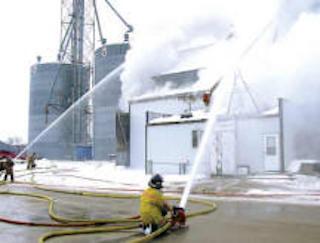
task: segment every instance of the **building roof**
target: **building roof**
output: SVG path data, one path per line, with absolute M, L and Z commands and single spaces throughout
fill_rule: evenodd
M 188 95 L 201 96 L 206 92 L 208 91 L 207 89 L 191 87 L 187 87 L 189 88 L 177 89 L 175 89 L 163 92 L 164 93 L 154 92 L 136 97 L 130 100 L 129 103 L 129 104 L 134 103 L 147 102 L 145 101 L 158 100 L 165 99 L 184 96 Z
M 195 123 L 198 122 L 206 122 L 209 116 L 209 112 L 205 110 L 196 110 L 198 111 L 193 111 L 190 113 L 179 114 L 167 116 L 167 115 L 153 119 L 147 124 L 150 126 L 164 125 L 175 124 Z M 239 119 L 262 118 L 270 117 L 274 117 L 279 115 L 279 111 L 278 107 L 274 107 L 274 108 L 264 111 L 258 114 L 244 115 L 240 115 L 236 117 Z M 223 121 L 224 120 L 229 120 L 234 118 L 234 117 L 223 115 L 219 115 L 219 120 Z
M 246 119 L 259 118 L 263 118 L 274 117 L 279 116 L 279 108 L 277 107 L 275 107 L 261 112 L 259 113 L 255 113 L 239 114 L 235 114 L 231 115 L 227 114 L 220 114 L 218 119 L 221 121 L 225 120 L 240 119 Z
M 260 114 L 263 116 L 278 116 L 279 114 L 279 107 L 277 106 L 273 108 L 265 111 Z
M 171 76 L 177 74 L 181 74 L 193 72 L 198 72 L 199 70 L 206 69 L 208 64 L 208 60 L 214 48 L 216 48 L 216 42 L 211 41 L 203 43 L 196 43 L 183 49 L 179 50 L 179 62 L 173 67 L 163 72 L 159 75 L 152 78 L 156 80 L 169 79 Z M 180 95 L 194 94 L 195 95 L 199 94 L 201 95 L 209 89 L 211 88 L 206 87 L 199 87 L 195 84 L 197 80 L 193 83 L 189 83 L 188 86 L 178 87 L 173 89 L 167 90 L 163 89 L 159 91 L 160 90 L 154 90 L 153 92 L 132 98 L 129 102 L 129 104 L 133 103 L 159 99 L 164 99 L 169 98 Z
M 203 110 L 199 110 L 197 111 L 192 111 L 191 113 L 187 113 L 169 116 L 162 117 L 154 119 L 150 121 L 149 121 L 148 125 L 153 126 L 159 125 L 178 124 L 192 123 L 199 122 L 205 122 L 208 118 L 208 112 Z

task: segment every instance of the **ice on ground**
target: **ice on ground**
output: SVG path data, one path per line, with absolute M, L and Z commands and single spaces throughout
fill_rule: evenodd
M 297 174 L 293 175 L 275 174 L 264 175 L 266 174 L 262 175 L 249 176 L 248 179 L 253 182 L 269 186 L 269 188 L 271 187 L 275 188 L 276 187 L 280 187 L 283 189 L 281 190 L 287 189 L 286 192 L 289 189 L 293 190 L 295 189 L 301 191 L 319 191 L 320 193 L 320 177 L 318 176 L 307 175 Z

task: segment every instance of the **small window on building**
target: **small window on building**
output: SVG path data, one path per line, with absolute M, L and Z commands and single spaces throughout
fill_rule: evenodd
M 269 136 L 267 137 L 266 138 L 266 154 L 270 156 L 275 156 L 277 152 L 276 149 L 276 137 L 274 136 Z
M 201 139 L 202 137 L 203 131 L 201 130 L 193 130 L 192 133 L 192 146 L 193 148 L 197 148 L 200 144 Z

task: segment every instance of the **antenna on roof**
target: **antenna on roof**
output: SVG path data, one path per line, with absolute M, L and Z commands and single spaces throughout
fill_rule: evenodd
M 239 103 L 245 102 L 244 97 L 245 93 L 249 99 L 250 102 L 253 106 L 256 112 L 259 113 L 261 110 L 258 105 L 251 91 L 240 70 L 238 68 L 238 70 L 234 72 L 234 79 L 232 88 L 228 104 L 227 114 L 231 114 L 232 109 L 235 109 L 235 98 L 237 94 Z M 243 108 L 247 104 L 238 104 L 238 108 L 240 106 Z M 241 87 L 240 85 L 242 85 L 242 89 Z

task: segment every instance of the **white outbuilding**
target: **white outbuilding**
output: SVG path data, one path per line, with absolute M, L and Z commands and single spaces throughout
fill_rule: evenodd
M 214 134 L 213 147 L 215 148 L 212 163 L 212 167 L 215 168 L 213 172 L 215 174 L 224 174 L 231 175 L 240 174 L 259 173 L 269 171 L 275 171 L 280 172 L 282 169 L 281 161 L 280 136 L 280 121 L 279 110 L 277 108 L 258 114 L 230 116 L 226 115 L 218 117 Z
M 175 173 L 175 174 L 188 172 L 193 160 L 196 149 L 196 147 L 192 147 L 192 135 L 197 133 L 199 137 L 203 130 L 205 118 L 200 116 L 194 117 L 187 117 L 193 114 L 193 111 L 206 109 L 206 105 L 203 101 L 203 96 L 207 90 L 198 90 L 196 91 L 182 91 L 175 93 L 168 93 L 164 95 L 157 95 L 141 97 L 137 99 L 130 101 L 129 105 L 130 119 L 130 168 L 143 169 L 148 173 L 155 172 Z
M 320 119 L 319 111 L 313 103 L 297 100 L 278 99 L 277 104 L 273 108 L 241 112 L 233 107 L 229 101 L 229 111 L 233 109 L 233 112 L 228 112 L 218 115 L 210 141 L 206 148 L 206 154 L 199 169 L 199 173 L 231 175 L 271 172 L 287 172 L 293 160 L 320 160 L 319 146 L 320 140 L 320 130 L 318 126 Z M 208 108 L 203 100 L 206 90 L 196 90 L 141 97 L 130 102 L 130 167 L 136 169 L 143 169 L 146 173 L 185 174 L 190 171 L 209 117 Z M 241 109 L 250 107 L 245 103 L 235 102 Z M 249 93 L 249 101 L 254 105 L 254 101 Z
M 154 171 L 164 173 L 185 174 L 189 172 L 201 140 L 207 119 L 208 112 L 202 111 L 197 111 L 180 114 L 167 117 L 162 117 L 150 120 L 147 125 L 146 134 L 146 139 L 147 148 L 146 146 L 147 169 L 151 174 Z M 205 161 L 200 165 L 199 173 L 203 174 L 210 173 L 210 159 L 207 157 Z

